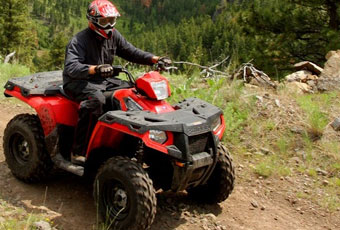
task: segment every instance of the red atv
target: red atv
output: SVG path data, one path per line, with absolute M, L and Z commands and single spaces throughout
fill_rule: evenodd
M 96 174 L 93 191 L 96 204 L 103 218 L 115 229 L 125 229 L 142 230 L 150 228 L 156 213 L 156 201 L 155 190 L 187 191 L 192 196 L 206 202 L 215 203 L 225 201 L 234 188 L 234 170 L 231 157 L 225 147 L 220 143 L 225 129 L 224 117 L 220 109 L 197 98 L 189 98 L 173 106 L 164 100 L 171 95 L 168 80 L 157 71 L 147 73 L 135 80 L 127 70 L 121 67 L 115 67 L 115 73 L 126 73 L 113 78 L 121 80 L 122 84 L 111 92 L 106 92 L 106 111 L 98 120 L 93 131 L 89 136 L 86 157 L 82 159 L 74 159 L 71 152 L 78 115 L 79 104 L 71 100 L 62 89 L 62 71 L 46 72 L 9 80 L 5 86 L 5 96 L 18 98 L 28 104 L 36 110 L 37 115 L 25 114 L 18 115 L 9 122 L 4 133 L 4 151 L 7 163 L 12 172 L 17 178 L 26 182 L 35 182 L 46 178 L 53 166 L 60 168 L 80 176 Z

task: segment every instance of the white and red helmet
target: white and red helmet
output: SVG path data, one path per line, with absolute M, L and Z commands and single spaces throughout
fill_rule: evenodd
M 119 11 L 117 9 L 113 4 L 113 3 L 107 0 L 95 0 L 89 5 L 88 9 L 87 14 L 86 16 L 89 21 L 89 27 L 101 36 L 107 39 L 111 38 L 113 33 L 114 27 L 116 23 L 117 17 L 121 16 L 120 15 Z

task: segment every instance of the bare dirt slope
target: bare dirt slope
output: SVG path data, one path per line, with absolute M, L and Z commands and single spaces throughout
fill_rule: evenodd
M 263 179 L 248 175 L 243 173 L 243 163 L 236 159 L 237 176 L 236 187 L 230 198 L 219 205 L 201 205 L 190 200 L 185 193 L 176 195 L 170 193 L 158 194 L 158 211 L 152 230 L 163 230 L 180 229 L 184 230 L 195 229 L 252 229 L 257 230 L 270 229 L 340 229 L 340 210 L 329 212 L 321 208 L 311 201 L 297 198 L 296 192 L 299 188 L 300 184 L 304 182 L 304 178 Z M 96 208 L 93 201 L 91 183 L 85 180 L 66 173 L 59 173 L 46 184 L 25 184 L 13 177 L 6 165 L 1 145 L 0 150 L 0 191 L 1 197 L 15 206 L 23 207 L 29 212 L 40 212 L 47 213 L 50 218 L 58 229 L 73 230 L 98 229 Z M 8 121 L 18 113 L 31 112 L 29 108 L 22 106 L 0 102 L 0 138 L 2 139 L 4 129 Z

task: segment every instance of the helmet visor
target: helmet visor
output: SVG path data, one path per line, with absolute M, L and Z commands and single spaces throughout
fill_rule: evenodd
M 115 26 L 117 18 L 118 17 L 103 17 L 98 19 L 98 24 L 103 27 L 107 27 L 108 26 L 112 27 Z

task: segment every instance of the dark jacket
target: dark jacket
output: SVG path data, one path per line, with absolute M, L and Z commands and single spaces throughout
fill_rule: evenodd
M 152 60 L 153 54 L 138 49 L 131 44 L 115 29 L 111 39 L 103 39 L 93 31 L 91 29 L 87 28 L 73 37 L 66 48 L 65 65 L 63 73 L 63 81 L 64 85 L 70 82 L 78 80 L 85 80 L 91 82 L 99 83 L 105 80 L 97 75 L 88 75 L 89 65 L 112 64 L 114 60 L 114 56 L 116 55 L 129 61 L 139 64 L 152 65 Z

